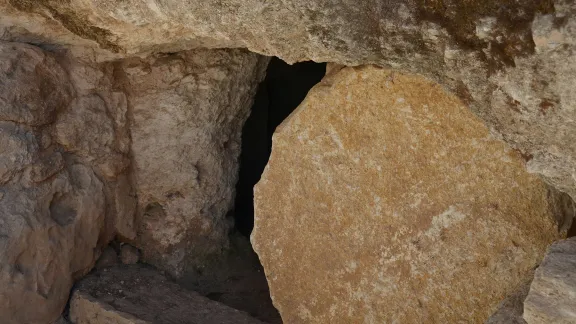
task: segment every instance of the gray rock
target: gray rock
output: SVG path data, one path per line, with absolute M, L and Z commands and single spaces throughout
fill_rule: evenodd
M 154 270 L 141 266 L 134 265 L 130 266 L 115 267 L 100 271 L 87 277 L 80 282 L 73 293 L 70 309 L 70 318 L 76 324 L 100 324 L 104 323 L 125 324 L 233 324 L 257 324 L 262 323 L 247 314 L 208 299 L 194 292 L 183 289 Z
M 530 171 L 540 174 L 552 185 L 576 198 L 576 171 L 575 126 L 576 98 L 572 86 L 576 80 L 576 58 L 572 54 L 576 48 L 576 4 L 569 0 L 525 1 L 501 0 L 473 1 L 444 0 L 432 1 L 417 0 L 317 1 L 290 0 L 284 1 L 236 0 L 152 1 L 132 0 L 119 3 L 115 0 L 91 1 L 72 0 L 66 2 L 43 0 L 31 5 L 30 0 L 2 0 L 0 4 L 0 38 L 70 48 L 75 55 L 97 60 L 105 60 L 154 52 L 172 52 L 201 47 L 242 47 L 258 53 L 277 56 L 289 62 L 309 60 L 333 62 L 349 65 L 374 64 L 424 75 L 440 83 L 456 94 L 478 114 L 492 130 L 525 156 Z
M 531 285 L 530 290 L 524 304 L 524 318 L 528 324 L 541 324 L 556 323 L 561 324 L 576 323 L 576 239 L 575 237 L 554 243 L 549 249 L 547 254 L 535 273 L 534 279 Z

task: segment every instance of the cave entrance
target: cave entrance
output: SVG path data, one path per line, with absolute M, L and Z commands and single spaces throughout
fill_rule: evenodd
M 294 111 L 304 99 L 311 88 L 322 80 L 326 71 L 326 63 L 304 62 L 290 65 L 277 58 L 273 58 L 268 67 L 266 76 L 259 86 L 252 109 L 251 113 L 242 130 L 242 143 L 240 160 L 239 179 L 236 186 L 235 210 L 234 214 L 236 230 L 245 236 L 249 236 L 254 226 L 253 186 L 259 181 L 270 156 L 272 147 L 272 136 L 277 126 Z
M 276 128 L 303 101 L 310 89 L 325 76 L 326 64 L 306 62 L 289 65 L 277 58 L 273 58 L 268 67 L 266 76 L 259 86 L 250 115 L 243 127 L 239 173 L 239 179 L 236 186 L 235 207 L 234 211 L 235 229 L 230 236 L 230 247 L 222 257 L 206 263 L 205 267 L 178 282 L 185 287 L 233 308 L 247 312 L 252 316 L 267 323 L 282 324 L 281 317 L 273 305 L 263 268 L 248 239 L 254 225 L 253 187 L 259 181 L 270 156 L 272 145 L 272 136 Z

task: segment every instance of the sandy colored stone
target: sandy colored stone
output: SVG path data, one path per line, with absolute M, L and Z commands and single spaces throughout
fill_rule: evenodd
M 115 97 L 110 91 L 111 85 L 100 82 L 107 73 L 84 73 L 92 69 L 81 62 L 70 63 L 76 59 L 50 53 L 32 45 L 12 43 L 0 43 L 0 287 L 0 322 L 7 324 L 44 324 L 56 321 L 66 306 L 72 282 L 90 271 L 103 246 L 120 231 L 124 237 L 134 236 L 133 218 L 129 206 L 135 201 L 130 196 L 130 184 L 122 180 L 123 168 L 116 169 L 111 173 L 100 165 L 124 165 L 127 151 L 120 150 L 114 143 L 125 141 L 118 116 L 113 114 Z M 77 79 L 85 80 L 76 84 Z
M 247 314 L 206 298 L 192 291 L 187 291 L 152 269 L 135 265 L 110 268 L 88 276 L 79 283 L 73 294 L 70 307 L 70 318 L 74 324 L 243 324 L 257 324 L 262 323 Z
M 195 271 L 195 267 L 201 266 L 207 257 L 217 255 L 228 246 L 228 233 L 232 224 L 225 216 L 232 209 L 236 183 L 242 126 L 248 115 L 258 83 L 263 78 L 268 59 L 243 50 L 198 50 L 174 54 L 159 55 L 143 60 L 126 60 L 121 66 L 129 93 L 132 117 L 131 129 L 132 141 L 133 174 L 138 200 L 139 236 L 137 242 L 143 253 L 143 260 L 167 271 L 174 276 L 181 276 L 187 271 Z
M 549 249 L 544 259 L 536 271 L 530 290 L 524 304 L 524 318 L 528 324 L 541 324 L 554 323 L 563 324 L 576 323 L 576 239 L 575 237 L 554 243 Z
M 576 57 L 572 54 L 576 49 L 576 4 L 570 0 L 519 1 L 515 0 L 406 0 L 320 1 L 298 0 L 269 1 L 253 0 L 165 0 L 161 1 L 135 0 L 119 2 L 115 0 L 86 1 L 80 0 L 0 0 L 0 39 L 38 44 L 54 50 L 70 49 L 74 55 L 91 60 L 102 61 L 160 52 L 171 53 L 194 48 L 246 48 L 254 52 L 279 57 L 289 62 L 311 60 L 349 65 L 374 64 L 423 75 L 435 80 L 457 95 L 479 115 L 493 132 L 523 154 L 530 172 L 538 173 L 552 185 L 576 198 L 576 142 L 575 97 L 572 85 L 576 82 Z
M 336 71 L 311 90 L 303 103 L 277 130 L 269 164 L 255 190 L 256 225 L 251 240 L 265 268 L 274 304 L 279 310 L 285 323 L 482 323 L 493 313 L 501 300 L 515 292 L 516 288 L 529 279 L 532 269 L 539 263 L 549 244 L 559 237 L 557 220 L 563 219 L 565 211 L 556 205 L 561 196 L 535 176 L 525 172 L 523 158 L 490 135 L 488 129 L 455 97 L 425 78 L 367 66 Z

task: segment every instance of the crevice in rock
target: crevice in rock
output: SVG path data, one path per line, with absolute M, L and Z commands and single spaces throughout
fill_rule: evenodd
M 252 109 L 251 113 L 242 130 L 242 144 L 240 162 L 239 178 L 236 188 L 235 210 L 234 215 L 236 229 L 245 236 L 249 236 L 252 230 L 254 222 L 253 187 L 259 180 L 270 156 L 272 145 L 272 136 L 275 130 L 305 98 L 309 90 L 324 77 L 326 70 L 326 63 L 304 62 L 290 65 L 277 58 L 273 58 L 270 62 L 265 80 L 260 84 Z
M 248 239 L 254 225 L 253 187 L 259 180 L 270 156 L 272 144 L 272 135 L 277 127 L 303 101 L 310 89 L 324 78 L 327 64 L 307 62 L 290 65 L 274 57 L 268 67 L 266 76 L 259 86 L 250 115 L 243 128 L 239 176 L 236 191 L 235 209 L 232 213 L 235 220 L 235 227 L 230 237 L 230 245 L 224 255 L 213 260 L 207 260 L 205 264 L 194 273 L 189 273 L 177 282 L 183 286 L 213 300 L 228 306 L 248 313 L 253 317 L 268 323 L 283 323 L 272 303 L 264 271 Z

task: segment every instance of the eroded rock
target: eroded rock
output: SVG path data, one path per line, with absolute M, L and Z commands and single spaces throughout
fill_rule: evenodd
M 268 59 L 243 50 L 198 50 L 174 54 L 158 55 L 145 60 L 130 60 L 123 63 L 122 68 L 130 91 L 129 98 L 132 108 L 132 122 L 131 127 L 132 141 L 133 173 L 137 191 L 140 222 L 138 244 L 143 253 L 143 260 L 170 272 L 174 276 L 180 276 L 187 271 L 193 271 L 205 261 L 207 257 L 217 254 L 227 247 L 231 220 L 225 217 L 232 208 L 240 148 L 241 130 L 250 108 L 258 83 L 263 77 Z
M 97 247 L 99 235 L 105 219 L 105 202 L 102 184 L 90 169 L 78 164 L 67 167 L 49 180 L 30 187 L 20 184 L 1 187 L 4 196 L 0 202 L 0 227 L 2 240 L 0 246 L 0 281 L 3 288 L 0 294 L 0 313 L 5 323 L 14 324 L 20 323 L 43 324 L 56 320 L 65 306 L 74 279 L 88 272 L 94 263 L 94 252 Z
M 175 52 L 199 47 L 218 48 L 226 47 L 247 48 L 255 52 L 279 57 L 289 62 L 311 60 L 349 65 L 375 64 L 424 75 L 435 80 L 456 94 L 478 114 L 493 131 L 522 153 L 528 161 L 529 170 L 541 175 L 552 185 L 576 198 L 576 182 L 575 119 L 576 101 L 571 87 L 576 81 L 576 58 L 572 54 L 576 48 L 576 4 L 570 0 L 523 1 L 505 0 L 471 1 L 446 0 L 430 1 L 419 0 L 369 1 L 306 1 L 296 0 L 263 2 L 259 0 L 161 1 L 131 0 L 120 4 L 113 0 L 97 1 L 1 0 L 0 39 L 31 42 L 59 48 L 71 48 L 75 55 L 101 61 L 156 52 Z
M 126 157 L 121 154 L 104 156 L 99 152 L 105 152 L 109 141 L 97 141 L 90 145 L 83 145 L 82 139 L 89 140 L 96 137 L 116 140 L 122 136 L 112 131 L 99 132 L 96 125 L 87 126 L 88 122 L 106 120 L 92 115 L 96 119 L 84 118 L 87 112 L 95 110 L 83 98 L 92 98 L 95 92 L 106 99 L 107 91 L 77 87 L 73 81 L 77 77 L 106 88 L 64 62 L 69 58 L 51 54 L 33 46 L 13 43 L 0 43 L 0 287 L 0 317 L 5 324 L 44 324 L 56 321 L 65 307 L 73 281 L 90 271 L 103 246 L 116 234 L 116 223 L 126 224 L 133 220 L 133 214 L 118 215 L 116 206 L 130 204 L 130 198 L 120 194 L 130 190 L 116 190 L 122 170 L 107 178 L 104 169 L 99 167 L 99 161 L 114 165 L 122 164 Z M 81 116 L 66 119 L 67 131 L 76 132 L 74 136 L 62 136 L 62 116 Z M 123 231 L 129 236 L 135 229 L 122 226 Z M 100 114 L 107 115 L 107 111 L 99 111 Z
M 273 300 L 285 323 L 367 323 L 483 322 L 495 311 L 498 303 L 529 279 L 533 268 L 539 263 L 548 245 L 559 237 L 558 225 L 566 213 L 555 205 L 562 195 L 549 187 L 536 176 L 527 173 L 521 156 L 490 135 L 488 129 L 454 96 L 449 94 L 439 86 L 421 77 L 368 66 L 359 68 L 329 69 L 329 76 L 312 90 L 298 109 L 276 131 L 270 163 L 255 190 L 256 225 L 252 237 L 252 242 L 265 268 Z
M 575 274 L 576 264 L 576 237 L 554 243 L 549 249 L 544 259 L 536 271 L 530 290 L 524 304 L 524 318 L 528 324 L 561 323 L 576 323 L 576 278 Z
M 81 281 L 74 292 L 71 302 L 70 311 L 70 318 L 76 324 L 97 324 L 106 323 L 129 324 L 169 324 L 176 323 L 199 324 L 255 324 L 262 323 L 247 314 L 210 300 L 194 292 L 183 289 L 154 270 L 140 266 L 125 266 L 111 268 L 92 274 Z

